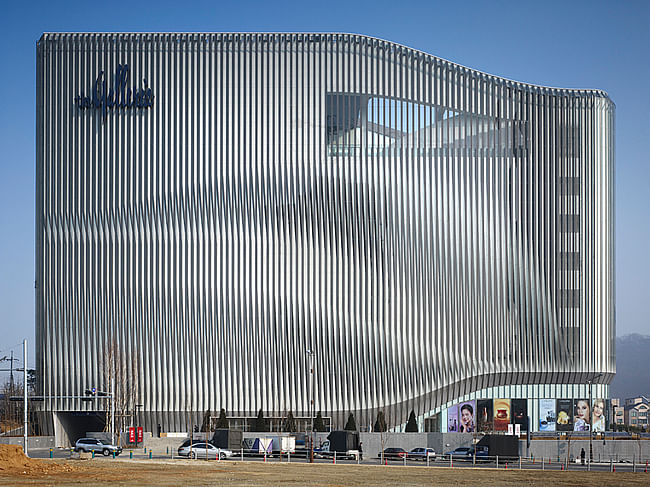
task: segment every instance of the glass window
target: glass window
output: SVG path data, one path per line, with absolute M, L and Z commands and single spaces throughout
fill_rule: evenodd
M 580 290 L 565 290 L 559 290 L 559 299 L 560 307 L 565 308 L 580 308 Z
M 560 231 L 566 233 L 576 233 L 580 232 L 580 215 L 570 214 L 572 215 L 560 215 L 559 219 L 559 223 Z
M 560 195 L 580 195 L 580 177 L 560 177 Z
M 560 252 L 560 268 L 563 270 L 581 270 L 581 263 L 580 252 Z

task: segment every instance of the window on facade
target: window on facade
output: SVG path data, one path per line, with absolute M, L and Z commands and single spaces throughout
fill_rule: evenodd
M 580 215 L 560 215 L 559 219 L 559 223 L 560 231 L 564 233 L 576 233 L 580 232 Z
M 563 270 L 581 270 L 581 263 L 580 252 L 560 252 L 560 268 Z
M 580 290 L 568 290 L 564 289 L 559 291 L 559 303 L 561 308 L 580 308 Z
M 340 93 L 331 93 L 326 96 L 326 123 L 328 156 L 400 156 L 404 155 L 433 157 L 463 151 L 476 155 L 509 156 L 522 156 L 527 153 L 529 144 L 529 127 L 526 121 L 498 118 L 451 110 L 445 107 L 392 98 Z
M 560 177 L 559 183 L 560 189 L 560 195 L 580 195 L 580 177 Z

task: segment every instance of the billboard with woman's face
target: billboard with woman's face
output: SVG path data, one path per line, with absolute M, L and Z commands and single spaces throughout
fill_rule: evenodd
M 459 409 L 459 421 L 460 425 L 459 432 L 466 433 L 472 433 L 476 431 L 476 402 L 472 400 L 460 404 Z
M 448 408 L 447 413 L 448 421 L 448 425 L 447 432 L 459 432 L 458 415 L 458 407 L 459 406 L 455 405 Z
M 605 400 L 600 398 L 594 400 L 592 406 L 592 431 L 597 432 L 602 432 L 606 431 L 606 413 L 607 409 Z
M 484 399 L 482 400 L 477 400 L 477 406 L 476 417 L 478 424 L 478 431 L 485 432 L 489 432 L 493 431 L 493 399 Z
M 587 399 L 578 399 L 574 401 L 574 412 L 573 431 L 590 431 L 591 427 L 591 408 Z
M 573 431 L 573 399 L 557 399 L 556 406 L 557 413 L 556 424 L 556 431 Z
M 539 399 L 539 415 L 540 413 L 539 430 L 542 431 L 556 431 L 556 401 L 553 399 Z
M 493 417 L 494 425 L 494 431 L 508 431 L 508 426 L 511 422 L 511 408 L 510 399 L 494 399 L 494 413 Z

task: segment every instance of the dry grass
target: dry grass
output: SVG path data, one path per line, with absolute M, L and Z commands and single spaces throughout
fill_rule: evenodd
M 369 466 L 293 463 L 289 464 L 277 464 L 257 462 L 237 462 L 211 463 L 191 461 L 131 461 L 125 460 L 96 460 L 75 462 L 72 471 L 57 470 L 41 475 L 24 475 L 19 472 L 0 472 L 0 485 L 48 485 L 65 486 L 94 485 L 145 486 L 154 485 L 158 487 L 186 485 L 191 486 L 215 485 L 233 487 L 268 486 L 351 487 L 396 485 L 403 486 L 469 486 L 473 487 L 512 486 L 549 486 L 557 487 L 570 486 L 650 486 L 650 474 L 579 472 L 554 472 L 457 468 L 453 469 L 441 468 L 387 466 Z M 53 459 L 53 463 L 65 463 Z

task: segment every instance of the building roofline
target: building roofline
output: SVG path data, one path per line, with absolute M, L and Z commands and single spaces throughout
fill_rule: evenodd
M 450 65 L 458 69 L 472 71 L 475 75 L 486 77 L 499 83 L 512 84 L 516 87 L 532 90 L 548 90 L 561 92 L 561 94 L 592 95 L 607 99 L 614 107 L 615 105 L 607 92 L 601 89 L 589 88 L 567 88 L 535 84 L 516 80 L 478 70 L 440 57 L 396 42 L 364 34 L 340 32 L 261 32 L 254 31 L 248 32 L 166 32 L 143 31 L 141 32 L 44 32 L 37 42 L 38 46 L 47 36 L 64 36 L 68 35 L 83 36 L 134 35 L 179 35 L 183 36 L 196 35 L 311 35 L 356 37 L 389 44 L 399 48 L 408 50 L 420 55 L 432 58 L 438 62 Z

